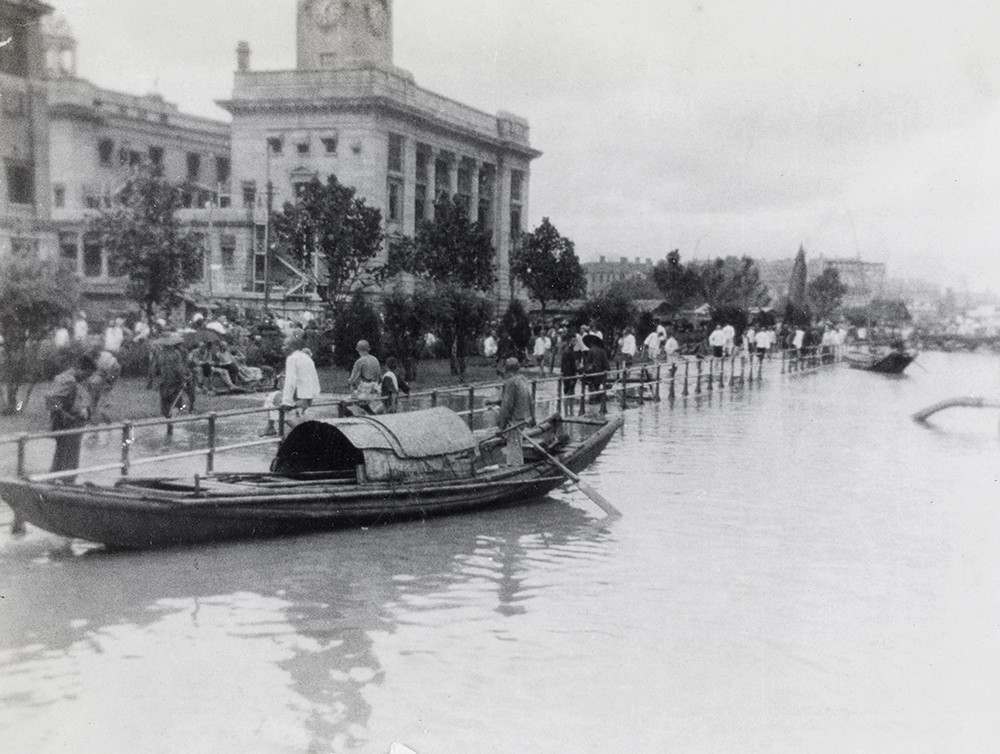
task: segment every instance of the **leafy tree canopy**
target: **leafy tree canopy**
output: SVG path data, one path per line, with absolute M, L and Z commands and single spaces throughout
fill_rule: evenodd
M 829 319 L 840 308 L 843 297 L 847 292 L 847 286 L 841 282 L 839 273 L 835 267 L 827 267 L 819 276 L 808 283 L 807 290 L 809 303 L 811 309 L 819 319 Z
M 41 260 L 34 256 L 12 255 L 0 262 L 0 335 L 3 339 L 3 347 L 0 351 L 0 374 L 6 386 L 6 399 L 3 406 L 5 412 L 13 412 L 17 406 L 19 388 L 37 378 L 36 362 L 40 345 L 57 326 L 72 315 L 78 304 L 78 291 L 75 277 L 65 268 L 50 260 Z
M 389 270 L 391 274 L 406 272 L 434 281 L 488 292 L 495 283 L 493 267 L 495 255 L 490 233 L 480 225 L 469 220 L 467 210 L 462 202 L 455 198 L 436 202 L 434 219 L 421 225 L 414 240 L 400 239 L 390 247 Z
M 309 277 L 316 262 L 323 265 L 325 274 L 326 301 L 329 308 L 336 311 L 357 292 L 379 284 L 384 278 L 386 266 L 376 263 L 385 237 L 382 228 L 382 217 L 379 209 L 368 206 L 353 188 L 341 184 L 332 174 L 325 185 L 316 178 L 302 186 L 295 202 L 286 203 L 282 211 L 272 216 L 271 225 L 276 250 L 292 259 L 303 273 Z
M 673 311 L 707 303 L 714 309 L 729 307 L 744 309 L 766 305 L 771 299 L 761 281 L 759 269 L 753 259 L 747 256 L 739 257 L 732 256 L 710 260 L 698 260 L 685 265 L 681 261 L 679 251 L 674 250 L 669 253 L 665 262 L 658 263 L 652 273 L 654 281 Z
M 546 217 L 535 231 L 524 235 L 514 252 L 511 261 L 511 271 L 525 286 L 532 297 L 540 303 L 543 315 L 548 301 L 561 302 L 584 296 L 586 292 L 586 277 L 576 254 L 574 243 L 569 239 L 561 235 Z
M 112 275 L 127 277 L 127 293 L 151 317 L 156 307 L 163 306 L 169 310 L 179 302 L 185 289 L 203 274 L 203 250 L 200 236 L 183 228 L 175 213 L 184 206 L 183 189 L 150 170 L 140 170 L 132 174 L 118 193 L 114 205 L 90 220 L 90 230 L 97 235 L 108 255 L 109 269 Z

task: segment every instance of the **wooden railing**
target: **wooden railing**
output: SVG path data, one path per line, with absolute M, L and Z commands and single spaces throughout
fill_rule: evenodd
M 0 446 L 16 445 L 18 477 L 37 482 L 114 471 L 127 478 L 136 467 L 188 458 L 205 458 L 205 473 L 213 474 L 219 454 L 280 443 L 285 437 L 288 407 L 260 407 L 165 419 L 157 418 L 0 438 Z M 607 373 L 578 375 L 573 377 L 551 376 L 531 379 L 532 405 L 536 419 L 557 412 L 562 415 L 594 411 L 606 412 L 611 407 L 625 408 L 630 404 L 661 400 L 664 389 L 668 398 L 699 396 L 763 380 L 764 363 L 780 361 L 781 374 L 805 374 L 841 361 L 839 348 L 819 347 L 797 351 L 782 351 L 763 359 L 748 353 L 719 358 L 683 358 L 610 369 Z M 120 439 L 120 454 L 115 461 L 63 471 L 28 473 L 29 444 L 64 436 L 113 434 Z M 399 396 L 400 411 L 446 405 L 465 418 L 472 429 L 492 426 L 489 417 L 499 399 L 502 382 L 498 381 L 416 392 Z M 136 455 L 135 430 L 163 427 L 170 433 L 177 425 L 205 425 L 206 447 L 142 457 Z M 220 424 L 236 419 L 262 415 L 278 413 L 277 435 L 220 444 Z M 314 417 L 328 411 L 340 416 L 350 415 L 351 407 L 380 402 L 351 399 L 331 399 L 316 401 L 310 409 Z M 580 392 L 566 393 L 567 382 L 573 381 Z

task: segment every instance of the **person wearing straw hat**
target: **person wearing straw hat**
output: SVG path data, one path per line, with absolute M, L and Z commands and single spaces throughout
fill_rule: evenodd
M 45 403 L 51 418 L 51 431 L 57 431 L 81 427 L 89 421 L 92 403 L 87 384 L 89 379 L 98 368 L 92 356 L 83 355 L 78 360 L 75 366 L 61 373 L 55 377 L 51 388 L 45 397 Z M 50 471 L 55 472 L 78 468 L 79 463 L 82 435 L 74 434 L 55 437 L 56 446 Z M 71 476 L 64 479 L 71 483 L 76 478 Z
M 532 422 L 532 397 L 530 385 L 520 373 L 520 363 L 516 357 L 508 357 L 504 363 L 504 374 L 506 378 L 502 390 L 498 419 L 498 428 L 505 433 L 506 443 L 506 461 L 509 466 L 523 466 L 524 459 L 520 433 L 517 428 Z

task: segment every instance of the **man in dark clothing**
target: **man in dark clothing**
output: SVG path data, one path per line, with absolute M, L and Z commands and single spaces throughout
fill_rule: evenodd
M 610 361 L 604 346 L 603 339 L 591 333 L 584 336 L 583 340 L 588 349 L 584 359 L 585 382 L 592 395 L 592 400 L 600 400 L 603 396 L 602 392 L 605 388 L 607 373 L 610 368 Z
M 564 341 L 560 363 L 562 393 L 565 398 L 565 408 L 568 415 L 572 415 L 577 376 L 580 370 L 580 362 L 583 352 L 575 350 L 574 343 L 572 339 Z
M 96 364 L 93 358 L 83 355 L 74 367 L 62 372 L 54 378 L 52 387 L 46 395 L 45 399 L 46 407 L 50 413 L 52 431 L 80 428 L 89 420 L 92 407 L 92 401 L 86 385 L 87 381 L 96 371 Z M 81 433 L 55 437 L 56 447 L 50 471 L 55 472 L 78 468 L 82 437 Z M 69 482 L 73 482 L 76 476 L 62 477 Z
M 189 408 L 193 411 L 195 399 L 194 381 L 190 365 L 182 349 L 181 339 L 179 337 L 164 344 L 160 359 L 160 384 L 159 388 L 161 413 L 165 418 L 169 418 L 180 400 L 182 394 L 187 393 L 188 403 Z M 168 424 L 168 433 L 172 428 Z

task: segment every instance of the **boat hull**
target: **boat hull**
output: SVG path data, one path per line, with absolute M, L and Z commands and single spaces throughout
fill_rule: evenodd
M 849 352 L 845 355 L 845 359 L 851 368 L 885 374 L 901 374 L 916 357 L 915 353 L 904 351 L 892 351 L 885 353 Z
M 226 540 L 281 536 L 347 527 L 366 526 L 526 503 L 541 498 L 567 481 L 551 463 L 541 461 L 515 469 L 499 468 L 464 479 L 420 484 L 340 485 L 317 481 L 282 490 L 213 492 L 210 480 L 198 494 L 182 494 L 121 482 L 114 487 L 6 480 L 0 481 L 0 495 L 26 522 L 59 535 L 96 542 L 119 549 L 146 549 Z M 599 455 L 623 421 L 620 416 L 610 418 L 589 437 L 568 447 L 558 459 L 575 473 L 581 471 Z

